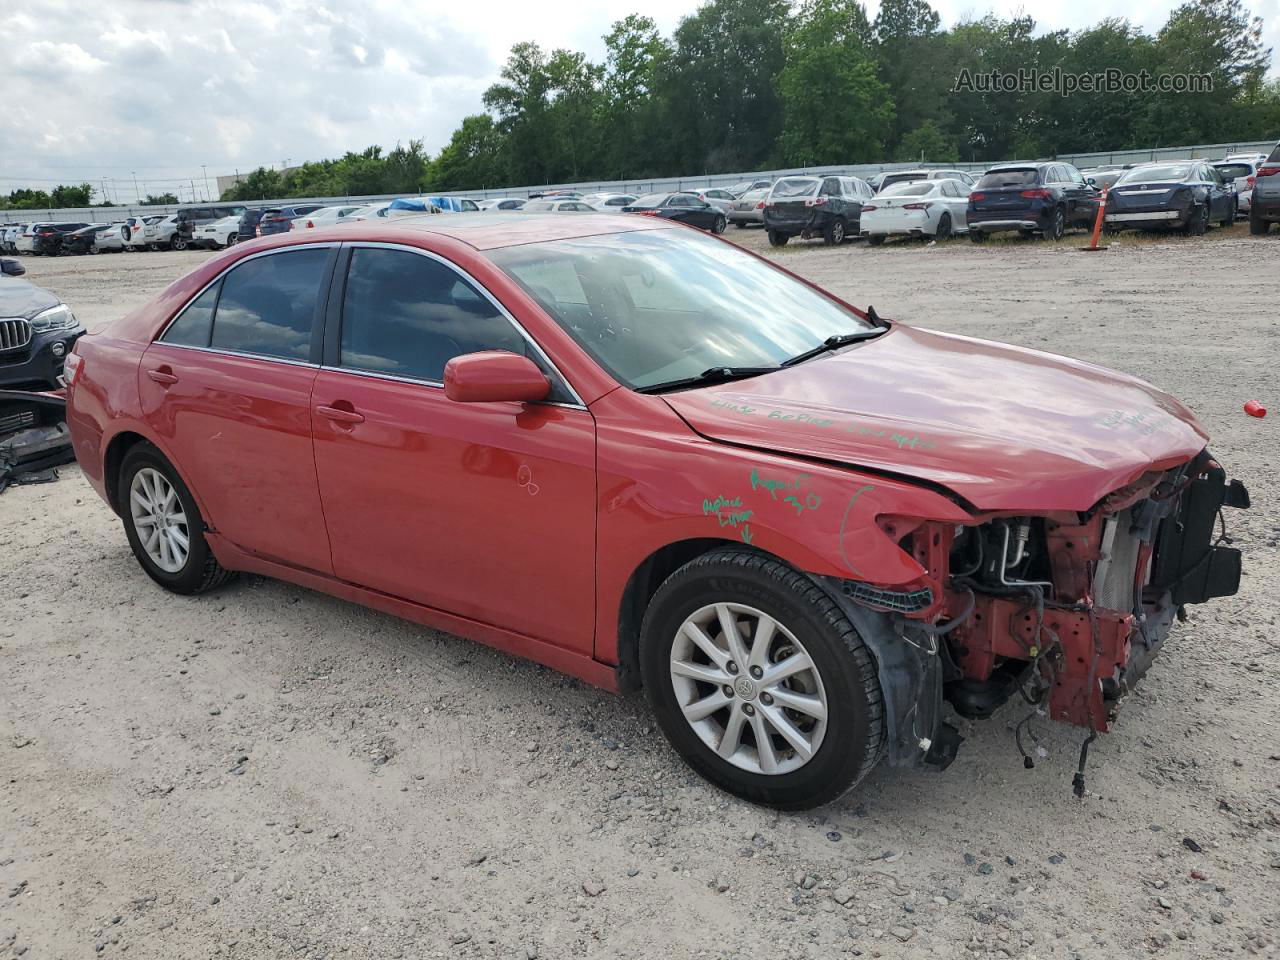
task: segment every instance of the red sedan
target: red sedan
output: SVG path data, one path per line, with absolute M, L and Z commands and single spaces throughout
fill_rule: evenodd
M 83 473 L 119 516 L 143 570 L 168 590 L 197 594 L 245 571 L 280 578 L 499 647 L 611 689 L 644 687 L 670 743 L 703 775 L 741 796 L 786 808 L 821 804 L 845 792 L 878 763 L 947 765 L 961 739 L 943 716 L 944 700 L 964 716 L 987 717 L 1018 690 L 1057 719 L 1105 731 L 1123 694 L 1145 671 L 1183 606 L 1237 590 L 1240 554 L 1211 540 L 1220 506 L 1247 506 L 1247 493 L 1206 452 L 1206 433 L 1185 406 L 1142 381 L 1082 362 L 885 321 L 724 240 L 650 217 L 478 216 L 366 222 L 242 243 L 207 261 L 143 308 L 78 342 L 68 364 L 68 420 Z

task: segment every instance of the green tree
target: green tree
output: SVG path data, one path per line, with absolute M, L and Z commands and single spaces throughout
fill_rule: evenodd
M 932 119 L 926 121 L 903 137 L 894 155 L 895 160 L 917 162 L 956 162 L 960 159 L 957 147 Z
M 476 114 L 464 118 L 449 142 L 430 165 L 429 182 L 432 190 L 445 191 L 463 189 L 492 188 L 504 183 L 505 161 L 503 136 L 493 118 L 487 114 Z
M 615 23 L 604 38 L 607 54 L 602 84 L 601 148 L 605 158 L 601 177 L 619 179 L 660 175 L 670 162 L 666 154 L 668 140 L 663 122 L 664 100 L 659 89 L 662 75 L 670 63 L 672 50 L 651 18 L 633 14 Z
M 167 192 L 157 195 L 149 194 L 140 201 L 140 205 L 167 205 L 179 203 L 179 198 L 171 192 Z
M 550 182 L 551 174 L 547 161 L 553 150 L 550 142 L 551 134 L 545 122 L 549 101 L 551 82 L 547 72 L 547 57 L 537 43 L 524 42 L 515 44 L 500 74 L 501 80 L 487 89 L 483 96 L 484 106 L 496 114 L 498 126 L 503 134 L 506 172 L 515 183 L 533 184 Z
M 245 176 L 243 180 L 222 193 L 221 199 L 231 201 L 257 200 L 283 197 L 284 180 L 278 171 L 260 167 Z
M 950 78 L 945 70 L 938 69 L 945 57 L 945 37 L 940 28 L 940 17 L 926 0 L 882 0 L 873 26 L 880 78 L 893 93 L 895 113 L 889 139 L 895 145 L 901 144 L 907 133 L 922 129 L 926 123 L 938 121 L 943 114 Z
M 51 192 L 50 200 L 53 207 L 60 208 L 87 207 L 91 205 L 94 190 L 87 182 L 72 186 L 68 185 L 59 185 Z
M 785 113 L 781 138 L 782 158 L 790 165 L 823 165 L 882 159 L 893 118 L 893 103 L 887 86 L 879 80 L 867 38 L 870 31 L 864 9 L 854 0 L 808 0 L 787 32 L 787 62 L 778 79 Z

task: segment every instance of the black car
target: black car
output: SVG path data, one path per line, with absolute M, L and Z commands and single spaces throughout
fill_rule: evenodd
M 970 240 L 980 243 L 992 233 L 1017 230 L 1024 238 L 1038 234 L 1058 241 L 1071 226 L 1090 228 L 1096 219 L 1098 192 L 1073 165 L 1062 162 L 1036 162 L 1002 165 L 989 169 L 972 189 L 966 214 Z
M 724 211 L 691 194 L 685 193 L 659 193 L 642 196 L 621 209 L 623 213 L 633 213 L 660 217 L 685 223 L 716 234 L 723 233 L 728 223 Z
M 54 294 L 17 277 L 25 272 L 19 261 L 0 258 L 0 388 L 49 390 L 58 388 L 66 357 L 74 342 L 86 332 L 69 307 Z
M 1127 171 L 1108 193 L 1105 215 L 1106 227 L 1113 231 L 1128 228 L 1150 230 L 1178 229 L 1189 234 L 1203 234 L 1212 220 L 1225 227 L 1235 222 L 1238 201 L 1233 181 L 1227 182 L 1209 162 L 1196 160 L 1146 163 Z
M 38 255 L 55 256 L 63 252 L 63 245 L 65 236 L 91 225 L 80 221 L 79 223 L 53 223 L 43 224 L 36 228 L 32 235 L 33 253 Z
M 264 236 L 287 232 L 293 219 L 319 210 L 323 204 L 306 204 L 266 208 L 259 210 L 246 210 L 242 216 L 238 235 L 240 240 L 251 239 L 256 236 Z
M 769 243 L 774 246 L 785 245 L 794 235 L 806 239 L 820 235 L 826 244 L 839 244 L 860 234 L 861 207 L 874 196 L 871 187 L 860 178 L 831 176 L 824 177 L 794 176 L 782 178 L 775 182 L 765 202 L 763 217 Z
M 175 219 L 175 237 L 180 237 L 190 243 L 195 227 L 231 216 L 243 216 L 247 209 L 246 205 L 242 203 L 218 204 L 179 208 L 174 215 Z
M 101 224 L 92 224 L 90 225 L 63 235 L 62 239 L 61 252 L 68 254 L 89 254 L 98 252 L 95 245 L 98 234 L 102 232 L 118 228 L 111 225 Z
M 1250 210 L 1250 234 L 1255 235 L 1262 235 L 1268 232 L 1272 223 L 1280 222 L 1280 142 L 1266 160 L 1258 166 L 1253 189 Z

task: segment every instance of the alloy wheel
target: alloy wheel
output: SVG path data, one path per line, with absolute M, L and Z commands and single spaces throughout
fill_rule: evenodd
M 754 607 L 735 603 L 714 603 L 698 609 L 683 622 L 673 642 L 670 657 L 670 679 L 683 716 L 703 743 L 724 760 L 748 772 L 769 775 L 787 774 L 804 766 L 819 750 L 827 727 L 828 701 L 817 667 L 805 648 L 783 624 Z
M 176 489 L 161 472 L 151 467 L 144 467 L 136 472 L 130 485 L 130 507 L 131 517 L 138 539 L 147 555 L 157 567 L 168 573 L 178 573 L 185 567 L 190 551 L 190 541 L 186 515 Z

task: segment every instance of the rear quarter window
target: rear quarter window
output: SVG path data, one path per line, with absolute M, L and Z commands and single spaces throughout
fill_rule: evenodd
M 215 349 L 266 357 L 305 361 L 310 357 L 313 324 L 320 287 L 330 253 L 327 247 L 286 251 L 252 259 L 233 268 L 222 281 L 222 292 L 218 300 L 210 345 Z

